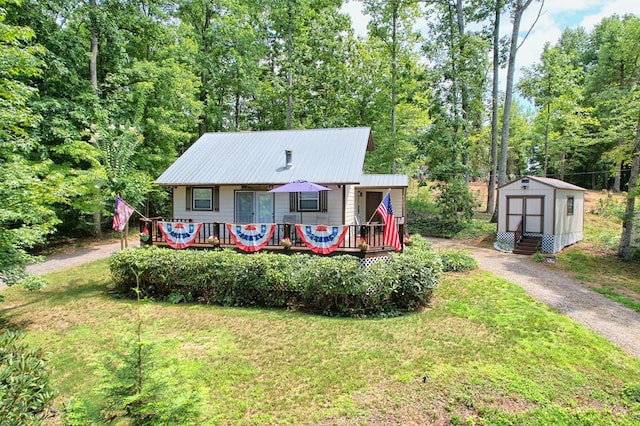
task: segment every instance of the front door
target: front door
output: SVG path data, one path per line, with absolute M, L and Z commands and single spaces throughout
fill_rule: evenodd
M 363 219 L 367 221 L 377 222 L 381 222 L 381 217 L 375 212 L 382 201 L 383 197 L 383 192 L 370 192 L 366 191 L 366 217 Z
M 260 191 L 237 191 L 235 194 L 235 223 L 274 223 L 274 199 L 272 193 Z
M 521 220 L 523 227 L 523 233 L 528 234 L 543 234 L 544 217 L 543 202 L 544 198 L 540 196 L 533 197 L 519 196 L 507 197 L 507 231 L 511 232 L 515 231 Z

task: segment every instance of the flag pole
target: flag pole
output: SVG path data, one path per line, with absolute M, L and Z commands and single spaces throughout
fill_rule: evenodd
M 374 211 L 370 218 L 367 222 L 367 225 L 369 225 L 374 216 L 377 214 L 377 209 L 376 207 L 376 211 Z M 389 188 L 387 192 L 383 198 L 383 201 L 385 197 L 390 194 L 391 188 Z

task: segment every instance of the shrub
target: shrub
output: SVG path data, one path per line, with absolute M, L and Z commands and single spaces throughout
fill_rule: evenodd
M 470 256 L 468 250 L 445 249 L 447 250 L 440 250 L 439 253 L 442 259 L 443 269 L 444 272 L 458 272 L 475 270 L 478 266 L 477 261 Z
M 473 216 L 473 208 L 477 206 L 477 202 L 474 199 L 473 195 L 463 180 L 459 178 L 455 178 L 450 182 L 440 182 L 433 185 L 433 189 L 438 193 L 435 198 L 435 202 L 439 212 L 440 222 L 452 226 L 461 226 L 470 222 Z
M 49 381 L 49 374 L 42 350 L 29 347 L 20 341 L 24 335 L 20 333 L 7 331 L 0 335 L 0 425 L 19 424 L 39 424 L 56 394 L 51 387 Z
M 432 295 L 433 291 L 437 286 L 442 269 L 442 263 L 439 254 L 432 250 L 409 250 L 404 254 L 391 253 L 388 264 L 391 270 L 395 272 L 397 281 L 396 285 L 391 294 L 391 301 L 394 306 L 400 309 L 413 309 L 418 307 L 427 305 Z
M 427 304 L 442 270 L 440 258 L 427 241 L 417 235 L 415 244 L 403 254 L 392 254 L 387 262 L 381 261 L 368 268 L 363 268 L 358 258 L 351 256 L 320 257 L 299 254 L 287 255 L 270 253 L 242 254 L 230 250 L 214 251 L 179 251 L 156 248 L 123 250 L 111 257 L 110 268 L 118 291 L 132 296 L 136 284 L 136 272 L 140 277 L 140 292 L 143 297 L 168 300 L 174 303 L 185 301 L 240 306 L 292 307 L 330 315 L 356 316 L 395 313 Z

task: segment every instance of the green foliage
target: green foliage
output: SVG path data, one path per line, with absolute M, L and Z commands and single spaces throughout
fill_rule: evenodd
M 71 403 L 66 409 L 65 425 L 95 424 L 97 422 L 115 422 L 119 424 L 138 425 L 175 424 L 196 424 L 199 414 L 200 394 L 192 390 L 178 373 L 177 365 L 172 365 L 170 360 L 160 358 L 151 344 L 134 340 L 129 341 L 124 352 L 111 352 L 104 356 L 102 363 L 97 366 L 100 382 L 97 391 L 100 397 L 91 396 L 79 402 Z
M 622 395 L 632 403 L 640 403 L 640 383 L 631 383 L 625 385 L 622 390 Z
M 291 307 L 327 315 L 356 316 L 405 311 L 427 304 L 438 281 L 442 266 L 437 253 L 419 241 L 403 254 L 391 254 L 388 261 L 380 261 L 363 270 L 357 258 L 351 256 L 320 257 L 296 254 L 291 256 L 270 253 L 242 254 L 230 250 L 212 251 L 170 250 L 154 248 L 119 251 L 111 260 L 110 267 L 118 291 L 129 293 L 136 286 L 135 271 L 140 274 L 140 290 L 145 297 L 168 300 L 174 303 L 181 301 L 194 301 L 232 306 L 246 306 Z
M 537 252 L 532 255 L 532 260 L 535 262 L 540 263 L 545 261 L 545 256 L 541 252 Z
M 29 27 L 5 25 L 5 9 L 0 7 L 0 183 L 0 246 L 0 279 L 10 286 L 27 278 L 23 267 L 34 260 L 28 250 L 44 240 L 45 235 L 53 232 L 58 221 L 50 205 L 64 199 L 61 175 L 52 171 L 50 161 L 39 159 L 37 155 L 32 159 L 35 143 L 27 129 L 36 126 L 40 119 L 29 107 L 29 101 L 36 92 L 35 88 L 26 83 L 39 75 L 41 63 L 39 56 L 44 49 L 31 43 L 34 33 Z M 0 6 L 4 5 L 5 1 L 0 1 Z
M 438 193 L 435 197 L 435 203 L 438 208 L 439 219 L 442 224 L 455 226 L 469 223 L 473 217 L 473 208 L 478 205 L 467 185 L 460 179 L 455 179 L 450 182 L 440 182 L 433 185 L 433 189 Z
M 7 331 L 0 335 L 0 425 L 40 424 L 47 412 L 56 393 L 51 387 L 47 362 L 41 349 L 30 348 L 20 340 L 24 337 L 19 333 Z
M 439 253 L 442 260 L 443 268 L 443 272 L 461 272 L 474 270 L 478 268 L 478 264 L 476 260 L 469 255 L 469 250 L 446 249 L 447 250 L 440 250 Z

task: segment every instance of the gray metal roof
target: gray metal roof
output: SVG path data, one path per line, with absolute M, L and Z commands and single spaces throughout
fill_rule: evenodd
M 571 190 L 586 191 L 586 189 L 569 183 L 558 179 L 548 178 L 544 177 L 530 176 L 525 176 L 524 178 L 526 178 L 537 181 L 541 183 L 557 189 L 564 189 Z M 522 178 L 517 179 L 512 181 L 501 186 L 499 189 L 508 185 L 512 183 L 520 181 Z
M 356 187 L 378 187 L 382 188 L 403 187 L 408 187 L 408 175 L 372 174 L 363 174 L 360 179 L 360 183 Z
M 298 180 L 306 180 L 321 184 L 344 184 L 360 182 L 366 150 L 374 150 L 370 127 L 348 128 L 220 133 L 208 133 L 203 135 L 154 182 L 160 185 L 206 185 L 241 184 L 282 184 Z M 287 168 L 285 156 L 286 149 L 292 151 L 292 166 Z

